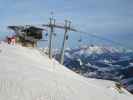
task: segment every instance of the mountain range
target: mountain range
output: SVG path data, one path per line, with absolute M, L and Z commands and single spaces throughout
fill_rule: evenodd
M 84 45 L 74 49 L 67 48 L 65 51 L 65 54 L 64 59 L 65 57 L 64 64 L 65 66 L 70 69 L 86 77 L 91 78 L 103 79 L 116 81 L 118 82 L 124 87 L 128 90 L 133 93 L 133 51 L 131 50 L 127 50 L 110 47 L 104 46 L 88 45 Z M 60 52 L 56 50 L 55 54 L 55 58 L 59 61 L 60 56 Z

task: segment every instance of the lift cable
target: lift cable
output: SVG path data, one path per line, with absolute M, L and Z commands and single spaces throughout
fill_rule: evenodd
M 79 30 L 74 31 L 77 32 L 78 32 L 78 33 L 87 35 L 91 37 L 93 37 L 97 39 L 103 40 L 118 46 L 124 49 L 128 49 L 133 50 L 133 48 L 130 48 L 119 42 L 106 38 L 102 37 L 103 36 L 98 36 L 94 34 L 83 31 Z

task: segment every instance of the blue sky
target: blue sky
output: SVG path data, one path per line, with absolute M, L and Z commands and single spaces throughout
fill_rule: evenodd
M 79 28 L 82 30 L 88 31 L 89 33 L 93 33 L 107 37 L 112 38 L 119 41 L 124 43 L 127 42 L 133 42 L 133 0 L 0 0 L 0 31 L 2 32 L 6 32 L 8 31 L 6 27 L 9 25 L 16 24 L 36 24 L 47 23 L 50 16 L 50 12 L 53 11 L 54 13 L 55 18 L 59 21 L 63 22 L 65 20 L 63 19 L 68 19 L 72 21 L 73 25 L 75 28 Z M 121 41 L 121 39 L 126 37 L 129 39 L 127 40 Z

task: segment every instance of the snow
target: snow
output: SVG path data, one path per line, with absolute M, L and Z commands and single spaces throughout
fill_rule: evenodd
M 95 46 L 97 45 L 90 46 L 84 45 L 79 48 L 81 48 L 79 52 L 78 51 L 79 55 L 85 54 L 84 53 L 88 55 L 94 54 L 98 54 L 109 53 L 114 53 L 119 52 L 121 51 L 112 47 L 108 47 L 104 46 L 106 47 L 102 46 Z
M 122 87 L 122 93 L 121 93 L 116 89 L 115 84 L 114 82 L 110 81 L 101 80 L 95 79 L 88 79 L 81 76 L 71 71 L 65 67 L 61 65 L 56 61 L 54 59 L 50 60 L 44 53 L 42 56 L 42 52 L 40 50 L 29 48 L 22 47 L 18 45 L 15 46 L 6 44 L 7 43 L 1 43 L 0 46 L 0 51 L 1 49 L 0 56 L 0 100 L 133 100 L 133 96 L 124 89 Z

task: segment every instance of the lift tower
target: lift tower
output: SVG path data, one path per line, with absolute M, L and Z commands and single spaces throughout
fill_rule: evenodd
M 65 31 L 62 45 L 60 56 L 60 63 L 63 64 L 64 60 L 64 53 L 66 45 L 66 40 L 68 40 L 68 36 L 67 32 L 69 31 L 71 26 L 71 22 L 67 20 L 65 20 L 65 24 L 64 29 Z
M 77 30 L 72 28 L 71 27 L 71 22 L 67 20 L 65 20 L 65 24 L 63 25 L 56 24 L 56 20 L 54 18 L 50 18 L 50 23 L 48 24 L 44 24 L 41 26 L 45 27 L 49 27 L 50 28 L 49 41 L 49 58 L 52 59 L 52 37 L 54 32 L 54 28 L 62 29 L 65 30 L 63 41 L 61 49 L 60 59 L 60 63 L 63 64 L 64 60 L 64 52 L 66 44 L 66 41 L 68 37 L 68 33 L 67 35 L 68 31 L 72 31 L 77 32 Z
M 54 30 L 55 24 L 55 19 L 51 18 L 50 17 L 50 22 L 48 26 L 50 27 L 49 42 L 49 50 L 48 55 L 49 53 L 49 58 L 52 59 L 52 38 Z

